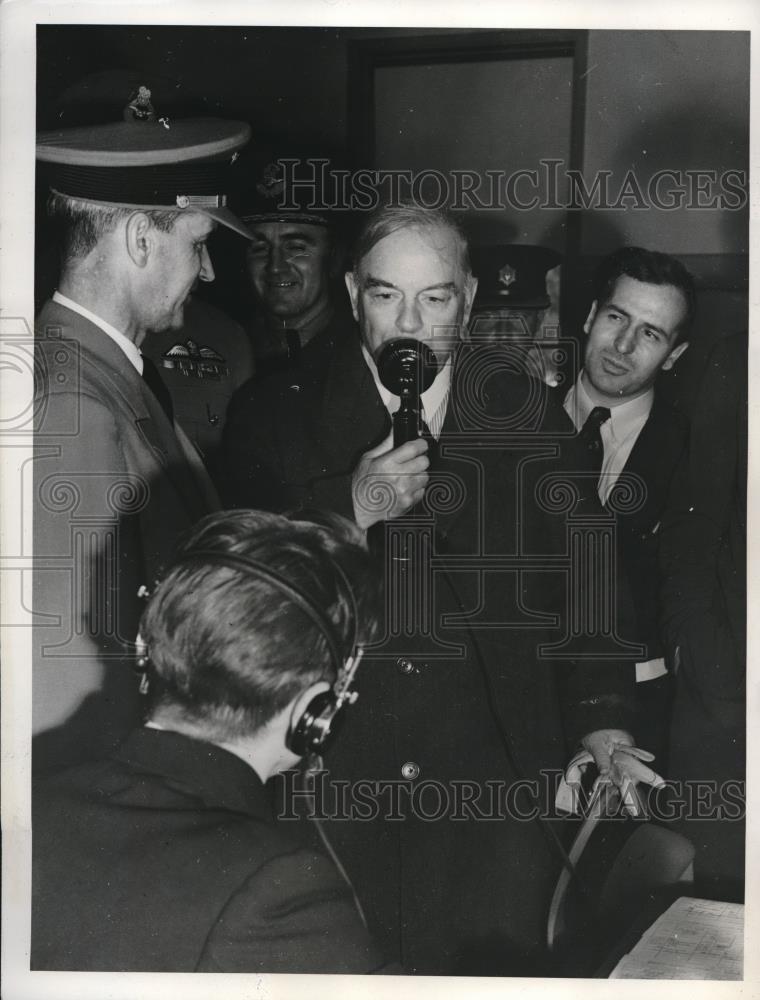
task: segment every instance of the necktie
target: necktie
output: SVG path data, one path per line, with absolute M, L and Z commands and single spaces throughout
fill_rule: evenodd
M 599 474 L 602 468 L 604 451 L 601 435 L 601 425 L 607 421 L 611 416 L 609 408 L 598 406 L 593 408 L 579 433 L 579 438 L 584 444 L 589 457 L 591 467 L 593 471 Z
M 297 330 L 291 329 L 284 330 L 287 348 L 287 364 L 295 367 L 300 364 L 301 346 L 300 336 Z
M 437 458 L 438 454 L 438 441 L 432 433 L 429 426 L 424 419 L 421 419 L 420 426 L 420 437 L 427 441 L 428 445 L 428 456 L 431 466 Z
M 173 406 L 171 396 L 167 388 L 153 362 L 146 356 L 142 354 L 143 368 L 142 377 L 147 386 L 149 387 L 169 419 L 171 424 L 173 421 Z

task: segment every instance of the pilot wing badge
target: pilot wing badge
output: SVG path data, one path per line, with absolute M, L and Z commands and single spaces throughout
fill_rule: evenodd
M 223 356 L 208 346 L 200 345 L 189 338 L 185 343 L 177 343 L 173 345 L 160 357 L 164 368 L 177 370 L 183 376 L 200 380 L 212 380 L 219 381 L 231 373 L 226 360 Z

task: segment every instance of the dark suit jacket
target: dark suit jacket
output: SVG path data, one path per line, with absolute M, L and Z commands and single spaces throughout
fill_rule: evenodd
M 259 777 L 245 762 L 221 748 L 171 732 L 143 729 L 135 731 L 109 759 L 81 766 L 35 783 L 33 814 L 33 916 L 31 966 L 33 970 L 184 972 L 297 972 L 362 973 L 376 970 L 383 963 L 354 906 L 349 888 L 325 856 L 300 846 L 286 825 L 275 823 Z
M 644 484 L 643 503 L 632 510 L 619 509 L 616 515 L 620 554 L 625 563 L 637 618 L 637 638 L 647 645 L 646 660 L 664 655 L 660 634 L 658 546 L 661 521 L 674 475 L 685 448 L 688 435 L 688 424 L 685 417 L 656 391 L 654 401 L 647 421 L 640 432 L 624 468 L 624 472 L 640 477 Z
M 685 780 L 715 782 L 719 790 L 731 783 L 743 793 L 746 741 L 746 568 L 747 452 L 747 336 L 737 335 L 718 341 L 700 383 L 692 419 L 689 446 L 676 475 L 661 534 L 663 635 L 670 655 L 679 662 L 670 749 L 672 775 Z M 683 830 L 697 845 L 696 876 L 704 880 L 704 889 L 723 898 L 742 894 L 744 873 L 744 823 L 737 820 L 735 810 L 728 821 L 700 820 L 691 813 Z
M 568 552 L 568 512 L 557 493 L 541 489 L 547 477 L 578 469 L 572 426 L 541 385 L 511 370 L 501 354 L 462 351 L 457 359 L 449 405 L 426 498 L 435 528 L 432 540 L 435 566 L 430 577 L 414 578 L 419 614 L 405 636 L 393 623 L 398 588 L 392 565 L 387 565 L 387 642 L 368 650 L 358 674 L 359 699 L 326 761 L 330 780 L 348 781 L 350 790 L 383 800 L 359 822 L 334 821 L 330 831 L 367 913 L 371 928 L 408 971 L 429 974 L 539 972 L 545 917 L 557 863 L 541 827 L 514 815 L 532 810 L 525 788 L 512 800 L 519 778 L 528 779 L 538 802 L 553 801 L 552 779 L 542 773 L 563 768 L 578 736 L 601 726 L 628 725 L 626 702 L 632 676 L 609 658 L 581 664 L 568 653 L 560 663 L 539 645 L 559 641 L 567 621 L 562 560 Z M 355 338 L 312 378 L 271 380 L 247 398 L 233 399 L 225 439 L 229 476 L 226 502 L 276 509 L 317 506 L 352 516 L 350 481 L 359 456 L 387 434 L 387 414 Z M 475 813 L 489 813 L 489 798 L 497 798 L 489 819 L 474 819 L 473 810 L 455 805 L 465 786 L 476 796 Z M 389 798 L 375 783 L 388 782 L 401 794 L 400 817 L 388 818 Z M 443 816 L 426 820 L 437 795 L 432 781 L 445 797 Z M 415 802 L 408 797 L 426 790 L 431 798 Z M 600 508 L 590 489 L 593 511 Z M 486 782 L 505 783 L 494 791 Z
M 219 504 L 198 454 L 179 428 L 172 426 L 152 393 L 120 349 L 99 328 L 66 307 L 50 301 L 37 319 L 34 490 L 34 719 L 36 768 L 59 767 L 101 754 L 141 721 L 131 649 L 144 603 L 136 594 L 142 583 L 150 589 L 183 532 Z

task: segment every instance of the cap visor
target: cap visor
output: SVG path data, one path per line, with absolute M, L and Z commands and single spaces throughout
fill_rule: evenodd
M 251 240 L 254 238 L 253 234 L 239 218 L 229 209 L 225 207 L 214 208 L 200 207 L 192 206 L 192 210 L 196 211 L 209 217 L 228 228 L 236 232 L 247 239 Z

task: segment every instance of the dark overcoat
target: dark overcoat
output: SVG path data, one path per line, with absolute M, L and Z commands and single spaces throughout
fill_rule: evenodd
M 324 854 L 301 847 L 287 828 L 275 823 L 264 787 L 252 767 L 222 748 L 175 733 L 146 728 L 137 730 L 107 759 L 79 766 L 35 782 L 33 808 L 32 970 L 273 973 L 363 973 L 377 970 L 383 963 L 357 912 L 348 886 Z

